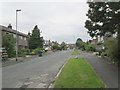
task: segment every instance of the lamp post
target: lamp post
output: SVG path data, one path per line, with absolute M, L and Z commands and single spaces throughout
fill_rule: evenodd
M 18 9 L 16 11 L 16 62 L 18 58 L 18 41 L 17 28 L 17 12 L 21 11 L 22 10 Z
M 73 44 L 75 44 L 74 47 L 75 49 L 76 47 L 76 42 L 75 35 L 73 36 L 74 40 L 75 43 Z

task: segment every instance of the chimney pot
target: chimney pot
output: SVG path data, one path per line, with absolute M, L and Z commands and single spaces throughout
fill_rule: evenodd
M 9 29 L 12 29 L 12 25 L 10 23 L 8 26 Z

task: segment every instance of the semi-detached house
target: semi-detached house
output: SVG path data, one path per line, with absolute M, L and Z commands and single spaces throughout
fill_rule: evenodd
M 21 32 L 17 31 L 18 41 L 18 48 L 28 48 L 28 40 L 29 36 L 28 35 Z M 1 38 L 6 34 L 12 34 L 15 39 L 16 37 L 16 30 L 12 29 L 12 27 L 10 23 L 8 27 L 7 27 L 0 25 L 0 34 L 2 37 Z

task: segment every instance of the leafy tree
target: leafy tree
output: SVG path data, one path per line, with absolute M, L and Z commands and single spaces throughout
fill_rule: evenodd
M 60 46 L 62 50 L 66 50 L 67 48 L 66 43 L 64 42 L 62 42 Z
M 7 51 L 8 57 L 12 57 L 15 56 L 15 37 L 14 39 L 13 35 L 9 34 L 5 34 L 2 39 L 2 47 L 4 47 Z
M 88 30 L 89 35 L 93 38 L 93 37 L 97 37 L 98 35 L 101 36 L 105 36 L 106 32 L 109 32 L 113 34 L 117 32 L 118 36 L 117 36 L 118 38 L 115 38 L 116 40 L 109 40 L 105 41 L 106 51 L 109 57 L 111 57 L 113 60 L 113 58 L 117 60 L 118 60 L 119 57 L 118 58 L 117 55 L 119 56 L 118 54 L 118 51 L 120 51 L 119 47 L 118 50 L 116 49 L 118 45 L 117 46 L 116 41 L 117 39 L 119 44 L 120 39 L 119 37 L 120 23 L 120 1 L 118 2 L 110 2 L 110 0 L 106 0 L 105 2 L 87 2 L 89 7 L 88 14 L 87 12 L 88 20 L 86 20 L 85 25 L 85 26 Z M 112 49 L 112 47 L 115 47 L 115 49 Z
M 87 43 L 83 42 L 80 43 L 80 47 L 82 50 L 86 50 L 85 49 L 87 45 Z
M 60 48 L 61 47 L 57 44 L 55 44 L 52 46 L 53 50 L 59 50 Z
M 32 31 L 32 34 L 30 35 L 29 42 L 29 47 L 30 49 L 43 48 L 43 39 L 44 38 L 40 37 L 40 30 L 37 25 L 36 25 Z
M 117 32 L 118 29 L 117 28 L 120 22 L 120 16 L 119 18 L 120 14 L 120 10 L 119 12 L 120 6 L 120 2 L 87 2 L 89 6 L 89 9 L 87 15 L 89 19 L 87 21 L 86 19 L 85 26 L 88 30 L 88 32 L 92 38 L 93 37 L 100 35 L 101 36 L 105 36 L 103 35 L 107 32 L 111 32 L 112 34 L 116 32 Z
M 76 41 L 76 46 L 79 50 L 80 49 L 80 45 L 82 41 L 81 37 L 80 39 L 79 37 Z

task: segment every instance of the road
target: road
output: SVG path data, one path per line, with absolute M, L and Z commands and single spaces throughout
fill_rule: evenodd
M 72 51 L 73 50 L 69 50 L 65 51 L 60 51 L 41 57 L 35 57 L 33 60 L 33 58 L 28 61 L 27 59 L 27 61 L 16 64 L 9 66 L 3 67 L 2 70 L 2 87 L 5 88 L 45 88 L 49 86 L 51 82 L 54 82 L 54 79 L 60 68 L 70 56 Z

